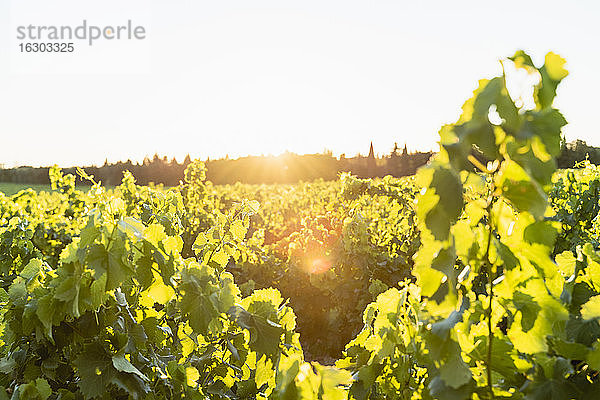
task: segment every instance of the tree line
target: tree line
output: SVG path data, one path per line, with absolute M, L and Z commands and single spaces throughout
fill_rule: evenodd
M 207 179 L 216 184 L 232 184 L 237 182 L 254 184 L 293 183 L 300 181 L 311 181 L 316 179 L 335 180 L 341 172 L 350 172 L 362 178 L 382 177 L 388 175 L 400 177 L 414 174 L 418 168 L 426 164 L 434 152 L 409 152 L 406 146 L 401 150 L 396 144 L 390 153 L 379 157 L 375 156 L 372 143 L 368 155 L 346 158 L 344 154 L 337 158 L 330 152 L 300 155 L 288 152 L 278 156 L 250 156 L 233 159 L 225 158 L 206 161 Z M 138 183 L 144 185 L 151 183 L 162 184 L 166 186 L 176 186 L 182 178 L 184 170 L 192 162 L 189 155 L 180 163 L 174 158 L 170 160 L 165 156 L 160 158 L 156 153 L 152 158 L 147 157 L 140 163 L 135 163 L 130 160 L 113 163 L 105 162 L 103 166 L 90 166 L 84 167 L 87 173 L 93 175 L 105 185 L 113 186 L 119 184 L 125 171 L 129 171 L 135 176 Z M 571 168 L 587 158 L 593 164 L 600 165 L 600 148 L 587 145 L 585 141 L 579 140 L 567 143 L 563 139 L 560 155 L 557 160 L 559 168 Z M 49 184 L 49 167 L 37 167 L 23 166 L 14 168 L 0 168 L 0 182 L 31 184 Z M 64 172 L 75 174 L 76 168 L 64 168 Z
M 330 152 L 300 155 L 288 152 L 278 156 L 250 156 L 233 159 L 225 158 L 205 161 L 207 169 L 207 179 L 216 184 L 250 183 L 254 184 L 293 183 L 300 181 L 311 181 L 316 179 L 335 180 L 341 172 L 348 171 L 363 178 L 380 177 L 387 175 L 400 176 L 413 175 L 418 168 L 427 163 L 433 152 L 408 152 L 406 146 L 400 151 L 397 144 L 389 155 L 375 157 L 372 144 L 368 156 L 359 155 L 347 159 L 344 154 L 337 158 Z M 83 167 L 87 173 L 109 186 L 119 185 L 124 172 L 129 171 L 135 176 L 138 183 L 144 185 L 151 183 L 162 184 L 166 186 L 176 186 L 182 178 L 184 170 L 192 162 L 189 155 L 180 163 L 174 158 L 170 160 L 165 156 L 154 155 L 153 159 L 146 157 L 140 164 L 131 161 L 111 163 L 105 162 L 103 166 L 91 166 Z M 14 168 L 0 169 L 0 182 L 35 184 L 49 184 L 48 172 L 50 167 L 37 167 L 24 166 Z M 62 169 L 66 173 L 76 174 L 76 167 Z

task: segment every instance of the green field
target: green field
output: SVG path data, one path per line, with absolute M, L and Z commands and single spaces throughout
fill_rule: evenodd
M 7 195 L 11 195 L 15 194 L 24 189 L 31 188 L 37 192 L 46 191 L 50 191 L 51 189 L 50 185 L 29 184 L 15 183 L 0 182 L 0 191 Z
M 14 183 L 0 182 L 0 191 L 6 195 L 11 196 L 17 193 L 22 190 L 30 188 L 37 192 L 52 192 L 51 184 L 36 184 L 18 183 Z M 81 186 L 77 185 L 76 188 L 81 191 L 86 192 L 91 186 Z M 115 186 L 104 186 L 107 190 L 111 190 L 115 188 Z

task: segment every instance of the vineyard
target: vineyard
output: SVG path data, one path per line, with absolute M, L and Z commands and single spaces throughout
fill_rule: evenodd
M 82 169 L 77 174 L 91 184 L 90 190 L 75 189 L 75 176 L 53 167 L 50 171 L 51 191 L 22 190 L 11 196 L 0 194 L 0 399 L 9 399 L 423 399 L 593 399 L 600 390 L 600 190 L 600 170 L 587 162 L 574 170 L 556 170 L 562 128 L 567 122 L 552 105 L 560 81 L 567 76 L 563 59 L 550 52 L 540 68 L 522 51 L 501 62 L 538 79 L 532 90 L 532 106 L 508 91 L 506 74 L 480 82 L 471 99 L 465 102 L 458 122 L 440 128 L 440 152 L 412 178 L 362 179 L 345 172 L 338 180 L 284 185 L 214 185 L 206 179 L 206 169 L 200 161 L 190 163 L 178 188 L 138 186 L 133 175 L 125 172 L 120 185 L 109 190 Z

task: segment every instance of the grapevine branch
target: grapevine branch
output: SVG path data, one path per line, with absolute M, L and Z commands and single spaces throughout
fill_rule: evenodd
M 493 266 L 489 256 L 493 231 L 493 218 L 492 211 L 493 205 L 496 199 L 493 195 L 494 190 L 493 179 L 494 174 L 491 174 L 492 180 L 491 178 L 492 183 L 490 187 L 490 195 L 486 209 L 487 215 L 488 234 L 484 261 L 487 267 L 487 271 L 489 288 L 489 300 L 487 312 L 488 338 L 488 343 L 486 361 L 487 382 L 490 398 L 494 399 L 492 376 L 492 366 L 493 333 L 492 329 L 493 299 Z

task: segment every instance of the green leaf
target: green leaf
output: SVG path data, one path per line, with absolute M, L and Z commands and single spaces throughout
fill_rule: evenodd
M 238 323 L 242 328 L 247 329 L 250 333 L 250 340 L 249 345 L 251 350 L 255 351 L 260 354 L 274 355 L 279 348 L 280 338 L 284 331 L 281 325 L 277 324 L 261 315 L 253 314 L 238 306 L 234 306 L 228 311 L 228 315 Z
M 36 383 L 36 387 L 40 395 L 41 400 L 45 400 L 49 398 L 52 394 L 52 390 L 50 386 L 46 380 L 42 378 L 37 378 L 35 382 Z
M 220 312 L 225 313 L 233 306 L 240 295 L 240 290 L 235 284 L 233 275 L 227 272 L 222 272 L 220 278 L 218 296 L 217 308 Z
M 456 254 L 453 246 L 448 248 L 444 248 L 440 250 L 432 261 L 431 268 L 432 268 L 441 272 L 449 279 L 454 280 L 455 274 L 455 270 Z
M 540 358 L 543 362 L 545 376 L 540 374 L 536 375 L 534 381 L 529 384 L 525 389 L 526 399 L 545 400 L 549 400 L 570 399 L 579 398 L 577 389 L 572 383 L 567 380 L 568 376 L 573 373 L 573 369 L 569 361 L 561 357 L 555 357 L 551 358 L 543 354 Z
M 38 300 L 36 311 L 36 314 L 44 327 L 44 333 L 48 338 L 52 339 L 52 331 L 53 321 L 54 315 L 57 310 L 55 305 L 51 294 L 48 294 Z
M 590 368 L 596 371 L 600 371 L 600 342 L 597 341 L 593 346 L 593 350 L 589 351 L 586 358 L 585 359 L 587 362 Z
M 19 395 L 18 399 L 27 400 L 45 400 L 49 398 L 52 394 L 52 390 L 50 386 L 46 380 L 42 378 L 38 378 L 35 380 L 23 385 L 18 386 L 18 390 L 14 393 Z M 16 399 L 15 395 L 12 397 Z
M 541 310 L 540 306 L 531 295 L 519 291 L 515 291 L 513 295 L 513 302 L 515 309 L 521 313 L 521 324 L 523 332 L 526 332 L 532 329 L 539 314 Z
M 28 281 L 33 279 L 35 277 L 41 272 L 42 262 L 40 259 L 35 258 L 30 260 L 28 264 L 24 267 L 20 274 L 20 276 L 21 276 Z
M 539 111 L 530 111 L 526 113 L 525 120 L 520 132 L 520 136 L 537 136 L 543 144 L 546 150 L 550 156 L 554 157 L 560 155 L 560 150 L 561 130 L 567 123 L 563 115 L 556 109 L 550 108 Z
M 133 271 L 125 261 L 125 252 L 124 243 L 121 238 L 117 238 L 108 251 L 102 246 L 98 244 L 92 245 L 87 256 L 87 261 L 89 265 L 95 272 L 95 278 L 99 279 L 102 274 L 106 274 L 106 291 L 111 290 L 118 287 L 128 278 L 133 275 Z
M 6 356 L 1 358 L 0 359 L 0 372 L 4 373 L 5 374 L 10 374 L 14 369 L 17 365 L 14 359 L 10 357 Z
M 60 283 L 56 289 L 54 295 L 56 299 L 66 302 L 68 302 L 76 298 L 76 297 L 79 292 L 79 287 L 77 282 L 74 276 L 70 276 Z
M 115 375 L 116 371 L 113 366 L 112 360 L 101 345 L 97 343 L 93 343 L 85 347 L 84 351 L 73 361 L 73 365 L 77 368 L 77 375 L 79 378 L 78 386 L 86 398 L 95 398 L 104 394 L 108 386 Z
M 589 320 L 593 319 L 600 318 L 600 295 L 597 295 L 590 298 L 588 302 L 583 305 L 581 311 L 581 315 L 584 320 Z
M 474 380 L 471 379 L 468 383 L 457 388 L 454 388 L 446 384 L 440 376 L 432 378 L 428 386 L 429 392 L 433 398 L 443 400 L 464 400 L 471 399 L 476 386 Z
M 457 389 L 466 384 L 472 379 L 472 374 L 468 366 L 459 355 L 447 358 L 446 362 L 439 367 L 440 376 L 448 386 L 454 389 Z
M 552 337 L 548 339 L 552 348 L 557 354 L 572 360 L 585 360 L 590 350 L 588 347 L 580 343 L 574 342 L 569 342 L 559 338 Z
M 0 303 L 4 303 L 8 302 L 10 298 L 7 292 L 2 288 L 0 288 Z
M 322 398 L 325 400 L 343 400 L 348 398 L 348 394 L 344 387 L 352 383 L 352 376 L 349 371 L 347 371 L 327 366 L 322 366 L 316 362 L 311 364 L 320 380 L 320 389 L 323 393 Z
M 247 229 L 242 220 L 234 220 L 230 227 L 230 231 L 232 234 L 235 240 L 239 241 L 243 241 L 245 237 L 247 230 Z
M 566 251 L 557 255 L 556 255 L 555 259 L 557 266 L 563 277 L 567 278 L 571 276 L 575 273 L 576 264 L 576 260 L 571 251 Z
M 459 146 L 462 146 L 463 158 L 467 158 L 471 152 L 473 144 L 486 157 L 490 159 L 496 159 L 498 156 L 498 149 L 496 145 L 496 137 L 493 126 L 487 120 L 487 113 L 485 121 L 475 120 L 469 121 L 454 127 L 454 134 L 460 139 Z M 456 164 L 454 157 L 450 157 L 450 162 L 457 168 L 463 169 L 460 164 Z M 444 147 L 451 155 L 450 146 L 446 145 Z M 465 170 L 470 165 L 466 163 L 464 164 Z
M 96 219 L 95 215 L 90 215 L 90 216 L 86 225 L 81 231 L 80 236 L 80 240 L 79 245 L 81 248 L 85 248 L 92 244 L 95 240 L 100 234 L 100 231 L 96 225 Z
M 149 385 L 143 380 L 134 374 L 120 373 L 116 372 L 115 375 L 111 381 L 111 383 L 118 388 L 129 395 L 131 399 L 154 399 L 152 397 L 146 396 L 150 391 Z M 190 396 L 194 400 L 198 399 Z
M 20 303 L 24 303 L 27 297 L 27 293 L 26 284 L 22 277 L 17 277 L 13 282 L 9 288 L 8 293 L 10 300 L 11 301 L 18 304 Z
M 425 226 L 431 231 L 436 240 L 445 241 L 448 237 L 451 225 L 456 222 L 462 211 L 463 205 L 463 192 L 462 185 L 458 176 L 455 172 L 445 167 L 438 163 L 433 163 L 430 167 L 419 172 L 419 179 L 424 189 L 418 200 L 417 214 L 420 219 L 425 222 Z
M 519 68 L 529 67 L 530 69 L 535 67 L 532 60 L 530 56 L 522 50 L 517 50 L 514 56 L 507 58 L 514 62 L 516 67 Z
M 559 83 L 563 79 L 568 75 L 568 71 L 564 67 L 566 61 L 555 53 L 549 52 L 546 56 L 544 65 L 539 69 L 542 79 L 540 88 L 538 92 L 538 97 L 541 108 L 543 109 L 551 106 L 556 95 L 556 90 Z
M 503 120 L 502 125 L 508 133 L 513 134 L 519 129 L 520 121 L 517 107 L 509 96 L 504 77 L 495 77 L 486 84 L 483 89 L 476 96 L 474 104 L 474 108 L 473 119 L 478 119 L 488 121 L 489 110 L 494 105 L 499 115 Z M 489 147 L 496 148 L 494 140 Z M 492 133 L 492 137 L 495 138 Z
M 501 170 L 498 178 L 497 185 L 502 191 L 502 195 L 508 199 L 518 212 L 525 211 L 530 213 L 537 219 L 541 219 L 546 211 L 547 203 L 547 197 L 543 190 L 536 182 L 532 181 L 528 174 L 516 163 L 512 161 L 503 162 Z
M 464 361 L 461 354 L 461 348 L 454 338 L 452 332 L 453 327 L 462 320 L 464 311 L 468 308 L 468 301 L 464 300 L 460 311 L 453 311 L 448 318 L 431 325 L 430 332 L 426 336 L 426 344 L 433 362 L 443 381 L 452 389 L 458 389 L 472 380 L 472 374 L 468 366 Z
M 524 241 L 531 244 L 538 243 L 543 245 L 550 249 L 554 248 L 554 244 L 558 235 L 558 229 L 552 222 L 548 221 L 537 221 L 525 227 L 523 237 Z
M 378 363 L 371 363 L 364 366 L 359 369 L 357 379 L 350 389 L 351 398 L 362 399 L 368 399 L 369 392 L 371 394 L 372 387 L 375 383 L 377 379 L 380 375 L 385 365 Z
M 136 375 L 145 381 L 150 380 L 141 372 L 122 354 L 119 354 L 112 357 L 112 363 L 115 369 L 119 371 Z
M 416 277 L 418 284 L 421 289 L 424 296 L 432 296 L 438 289 L 445 275 L 440 271 L 441 267 L 438 263 L 438 269 L 430 268 L 433 261 L 442 249 L 440 242 L 432 242 L 425 239 L 424 243 L 415 256 L 415 265 L 412 272 Z
M 163 226 L 159 224 L 152 224 L 145 228 L 143 233 L 144 239 L 151 243 L 156 247 L 158 247 L 158 244 L 167 237 L 165 230 Z
M 103 274 L 98 278 L 94 279 L 94 280 L 90 286 L 90 299 L 92 306 L 94 310 L 98 309 L 103 303 L 107 296 L 105 288 L 106 288 L 107 274 Z
M 182 272 L 182 288 L 184 293 L 179 304 L 182 313 L 188 316 L 190 325 L 195 332 L 205 335 L 208 333 L 208 328 L 211 321 L 221 315 L 216 305 L 218 299 L 216 295 L 218 288 L 213 281 L 215 277 L 210 274 L 207 265 L 200 268 L 193 267 Z
M 506 382 L 512 385 L 520 386 L 522 383 L 522 378 L 519 373 L 519 370 L 515 364 L 515 360 L 521 358 L 515 350 L 511 342 L 507 339 L 493 336 L 493 342 L 491 358 L 491 365 L 493 371 L 503 376 Z M 487 354 L 488 336 L 479 336 L 474 338 L 476 346 L 474 350 L 469 353 L 473 360 L 477 360 L 481 362 L 487 362 L 488 352 Z
M 197 384 L 197 382 L 200 377 L 200 375 L 198 371 L 195 367 L 186 367 L 185 371 L 186 379 L 186 384 L 191 387 L 195 387 Z
M 517 164 L 522 168 L 526 175 L 521 180 L 528 180 L 538 185 L 543 189 L 548 189 L 552 181 L 552 177 L 556 169 L 556 165 L 555 161 L 548 152 L 545 146 L 538 136 L 534 136 L 525 144 L 518 142 L 507 143 L 506 149 L 511 161 Z M 559 140 L 560 136 L 556 135 L 555 139 Z
M 549 294 L 544 282 L 540 277 L 536 279 L 530 279 L 527 283 L 523 293 L 516 298 L 521 300 L 521 310 L 516 314 L 507 334 L 517 350 L 524 353 L 531 354 L 548 351 L 548 347 L 546 337 L 554 334 L 556 329 L 564 325 L 569 316 L 567 311 L 561 303 Z M 534 319 L 533 314 L 537 309 L 537 314 Z

